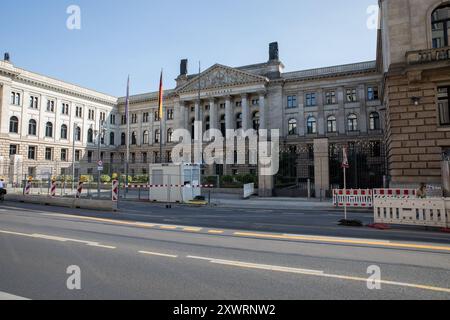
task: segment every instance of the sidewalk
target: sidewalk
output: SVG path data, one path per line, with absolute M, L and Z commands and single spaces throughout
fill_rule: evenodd
M 261 209 L 283 209 L 296 210 L 300 209 L 307 210 L 313 210 L 317 209 L 334 211 L 335 210 L 343 211 L 343 208 L 338 208 L 334 207 L 331 199 L 325 199 L 321 201 L 318 199 L 294 198 L 267 198 L 253 197 L 249 199 L 243 199 L 237 196 L 233 197 L 229 196 L 225 197 L 215 195 L 211 197 L 211 204 L 223 208 L 230 208 Z M 349 211 L 368 212 L 372 212 L 372 209 L 358 208 L 348 208 Z

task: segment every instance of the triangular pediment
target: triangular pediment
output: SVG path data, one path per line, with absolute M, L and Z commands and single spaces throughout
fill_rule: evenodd
M 255 84 L 268 82 L 267 78 L 262 76 L 256 75 L 243 71 L 218 64 L 215 65 L 201 73 L 200 78 L 200 90 L 216 89 L 219 88 Z M 180 92 L 190 92 L 199 90 L 199 77 L 197 76 L 176 91 Z

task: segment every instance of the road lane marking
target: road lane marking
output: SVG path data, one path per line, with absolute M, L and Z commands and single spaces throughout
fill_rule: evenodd
M 203 229 L 201 228 L 190 227 L 187 227 L 183 228 L 183 231 L 192 232 L 199 232 Z
M 110 249 L 116 249 L 116 247 L 112 246 L 103 245 L 97 242 L 83 240 L 66 238 L 57 236 L 38 234 L 28 234 L 10 231 L 4 230 L 0 230 L 0 233 L 5 234 L 25 237 L 37 239 L 40 239 L 61 242 L 71 242 L 83 244 L 88 246 L 95 247 Z
M 213 264 L 223 265 L 251 269 L 255 269 L 271 271 L 288 273 L 319 277 L 329 278 L 343 280 L 363 282 L 367 283 L 368 279 L 363 277 L 339 275 L 337 274 L 329 274 L 319 270 L 315 270 L 295 268 L 251 263 L 239 261 L 225 260 L 221 259 L 193 256 L 187 256 L 187 258 L 192 259 L 207 261 Z M 378 283 L 388 285 L 418 289 L 437 292 L 450 293 L 450 289 L 448 288 L 438 287 L 426 285 L 384 280 L 379 280 Z
M 417 244 L 397 243 L 388 241 L 384 241 L 360 240 L 355 240 L 348 238 L 319 237 L 308 236 L 294 235 L 284 235 L 268 234 L 256 233 L 236 232 L 232 234 L 240 237 L 253 237 L 270 239 L 289 240 L 297 240 L 319 242 L 337 243 L 346 244 L 351 244 L 368 245 L 390 247 L 398 248 L 421 249 L 425 249 L 443 251 L 450 251 L 450 247 L 446 246 L 423 245 Z
M 224 232 L 225 231 L 217 230 L 209 230 L 208 233 L 215 234 L 223 234 Z
M 298 241 L 305 241 L 327 243 L 350 244 L 396 248 L 419 249 L 446 251 L 450 252 L 450 247 L 446 246 L 427 245 L 400 243 L 382 240 L 376 240 L 347 238 L 327 237 L 319 236 L 312 236 L 288 234 L 269 234 L 246 232 L 235 232 L 230 235 L 240 237 L 254 237 L 264 239 L 291 240 Z M 188 228 L 181 226 L 174 226 L 142 223 L 100 218 L 59 214 L 44 214 L 50 216 L 56 216 L 60 217 L 81 219 L 122 225 L 135 226 L 149 228 L 157 228 L 160 230 L 175 230 L 179 228 Z M 223 234 L 224 232 L 220 230 L 210 230 L 207 234 Z
M 18 300 L 30 300 L 30 299 L 15 295 L 0 291 L 0 301 L 7 301 Z
M 177 226 L 172 226 L 164 225 L 159 227 L 160 229 L 169 230 L 174 230 L 178 228 Z
M 323 271 L 318 270 L 302 269 L 295 268 L 270 265 L 251 263 L 244 262 L 240 261 L 235 261 L 219 259 L 202 257 L 196 256 L 187 256 L 187 258 L 199 260 L 209 261 L 210 263 L 242 267 L 265 270 L 274 271 L 293 273 L 310 274 L 323 274 Z
M 174 258 L 178 258 L 178 256 L 176 255 L 167 254 L 154 252 L 144 251 L 139 251 L 139 253 L 147 255 L 158 256 L 163 257 Z

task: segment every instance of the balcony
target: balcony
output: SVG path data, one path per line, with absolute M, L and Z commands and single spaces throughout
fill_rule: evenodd
M 443 47 L 445 48 L 433 49 L 429 49 L 414 51 L 407 52 L 406 56 L 407 62 L 410 65 L 424 64 L 429 63 L 445 61 L 450 61 L 450 47 Z

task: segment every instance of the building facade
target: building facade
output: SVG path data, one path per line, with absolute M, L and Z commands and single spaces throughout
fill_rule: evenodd
M 379 43 L 379 57 L 380 67 L 384 75 L 383 88 L 383 103 L 386 107 L 387 126 L 386 131 L 387 155 L 391 184 L 395 186 L 416 186 L 420 183 L 435 185 L 443 185 L 446 192 L 450 191 L 448 168 L 450 141 L 449 95 L 450 77 L 450 1 L 434 0 L 381 0 L 380 4 L 381 27 Z

